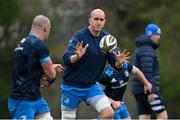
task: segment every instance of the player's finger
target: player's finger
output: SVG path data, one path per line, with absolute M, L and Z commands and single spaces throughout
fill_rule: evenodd
M 55 70 L 57 71 L 56 72 L 60 73 L 61 72 L 65 69 L 59 68 Z
M 126 54 L 127 50 L 125 48 L 122 53 L 122 54 Z
M 83 41 L 81 41 L 80 44 L 81 47 L 83 47 Z
M 79 54 L 77 50 L 73 51 L 76 53 L 74 54 Z
M 116 57 L 117 55 L 117 54 L 114 50 L 113 53 Z
M 132 57 L 128 56 L 127 55 L 126 59 L 130 59 Z
M 87 43 L 83 49 L 84 50 L 85 50 L 89 47 L 89 43 L 88 45 Z
M 77 49 L 79 47 L 80 43 L 78 42 L 76 45 L 75 49 Z
M 117 51 L 117 55 L 120 55 L 121 54 L 119 50 Z
M 60 63 L 60 69 L 64 70 L 64 68 Z
M 126 55 L 129 55 L 131 53 L 127 51 Z

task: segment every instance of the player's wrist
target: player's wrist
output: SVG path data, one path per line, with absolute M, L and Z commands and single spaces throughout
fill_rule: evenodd
M 50 84 L 54 83 L 57 77 L 56 75 L 55 78 L 51 80 L 47 80 Z
M 71 63 L 75 63 L 80 59 L 78 55 L 77 56 L 77 52 L 76 54 L 72 55 L 70 58 Z
M 78 61 L 81 57 L 80 55 L 76 53 L 76 57 Z

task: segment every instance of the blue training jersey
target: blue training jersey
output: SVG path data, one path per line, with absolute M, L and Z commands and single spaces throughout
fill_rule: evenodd
M 15 48 L 14 53 L 14 58 L 12 70 L 12 78 L 13 86 L 10 95 L 11 98 L 16 99 L 30 99 L 35 100 L 41 97 L 40 88 L 40 80 L 43 74 L 44 74 L 41 64 L 50 60 L 49 51 L 48 47 L 47 46 L 44 42 L 33 35 L 30 35 L 26 38 L 22 39 L 17 48 Z
M 99 83 L 105 86 L 105 87 L 104 91 L 106 95 L 114 100 L 119 101 L 119 100 L 122 101 L 123 96 L 125 92 L 125 90 L 127 86 L 129 77 L 133 67 L 132 64 L 126 63 L 125 64 L 124 62 L 123 67 L 120 71 L 117 71 L 114 69 L 109 65 L 105 68 L 102 75 L 101 74 L 101 78 L 99 82 Z
M 112 54 L 107 54 L 101 51 L 99 45 L 100 41 L 102 37 L 108 34 L 107 32 L 103 31 L 101 31 L 100 35 L 97 37 L 93 36 L 90 32 L 87 26 L 86 28 L 84 28 L 74 34 L 69 42 L 68 47 L 65 52 L 63 56 L 63 60 L 65 65 L 65 70 L 63 76 L 63 84 L 69 85 L 70 86 L 79 87 L 83 88 L 92 86 L 93 85 L 98 81 L 103 70 L 105 66 L 106 62 L 107 59 L 111 66 L 115 66 L 115 62 L 114 55 Z M 74 50 L 79 40 L 79 42 L 83 41 L 83 44 L 89 44 L 89 46 L 86 51 L 85 53 L 79 61 L 73 64 L 71 63 L 70 58 L 71 56 L 75 54 Z

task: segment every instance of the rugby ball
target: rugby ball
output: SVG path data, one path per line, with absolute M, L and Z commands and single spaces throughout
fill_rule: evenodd
M 106 53 L 111 52 L 116 48 L 117 48 L 117 40 L 114 36 L 110 35 L 105 35 L 100 41 L 99 46 L 102 51 Z

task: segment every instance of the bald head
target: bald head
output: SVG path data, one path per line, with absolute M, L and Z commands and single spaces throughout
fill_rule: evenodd
M 35 33 L 39 38 L 43 40 L 47 40 L 48 38 L 51 26 L 51 24 L 49 18 L 43 15 L 40 15 L 36 16 L 33 20 L 31 28 L 31 32 Z
M 105 19 L 105 14 L 103 10 L 99 9 L 95 9 L 93 10 L 92 11 L 90 15 L 90 18 L 92 18 L 98 14 L 102 14 L 100 15 L 104 16 Z
M 47 17 L 42 15 L 39 15 L 35 17 L 32 24 L 32 27 L 39 28 L 49 25 L 50 25 L 50 21 Z

